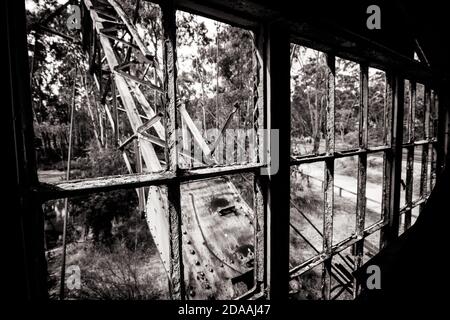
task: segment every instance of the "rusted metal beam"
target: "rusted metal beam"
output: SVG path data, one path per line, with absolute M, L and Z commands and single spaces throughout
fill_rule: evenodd
M 119 69 L 116 68 L 114 69 L 115 73 L 120 74 L 120 75 L 138 83 L 143 85 L 147 86 L 153 90 L 155 90 L 160 93 L 164 93 L 164 90 L 161 88 L 148 81 L 143 80 L 140 78 L 133 75 L 127 73 Z
M 291 121 L 289 81 L 290 77 L 290 63 L 289 59 L 290 45 L 286 30 L 281 24 L 273 23 L 268 26 L 265 53 L 266 60 L 267 108 L 267 117 L 268 127 L 271 131 L 278 130 L 279 141 L 268 141 L 266 148 L 268 147 L 272 156 L 278 151 L 279 164 L 277 173 L 271 166 L 268 171 L 267 210 L 267 282 L 269 299 L 283 300 L 288 298 L 289 288 L 289 251 L 290 243 L 289 239 L 290 205 L 290 142 L 291 138 L 290 125 Z
M 448 132 L 449 124 L 449 112 L 442 102 L 443 99 L 449 99 L 447 97 L 439 95 L 441 91 L 446 92 L 446 87 L 441 87 L 435 91 L 437 91 L 435 99 L 438 117 L 437 132 L 437 137 L 436 137 L 439 142 L 436 148 L 436 183 L 438 183 L 441 177 L 441 173 L 442 173 L 445 166 L 446 158 L 446 142 L 448 142 L 448 138 L 449 130 Z
M 256 174 L 254 176 L 254 203 L 253 208 L 254 208 L 255 242 L 255 270 L 254 274 L 255 278 L 255 286 L 260 292 L 264 292 L 265 288 L 264 282 L 265 280 L 265 261 L 266 257 L 265 246 L 265 234 L 266 230 L 265 226 L 266 210 L 265 208 L 266 204 L 265 200 L 266 196 L 266 185 L 264 177 Z
M 104 177 L 72 180 L 65 182 L 61 182 L 54 184 L 39 183 L 31 189 L 37 193 L 41 194 L 42 198 L 46 200 L 66 197 L 71 197 L 83 194 L 93 193 L 116 190 L 126 188 L 134 188 L 142 186 L 156 186 L 163 185 L 175 179 L 175 175 L 171 172 L 159 172 L 155 173 L 146 173 L 131 175 L 119 175 Z M 197 180 L 216 177 L 226 175 L 238 174 L 246 172 L 250 172 L 255 173 L 265 166 L 261 164 L 244 164 L 246 165 L 226 166 L 220 166 L 201 168 L 196 168 L 188 170 L 179 169 L 179 175 L 177 178 L 180 182 Z
M 394 155 L 392 151 L 392 138 L 393 108 L 393 79 L 392 74 L 386 73 L 385 79 L 386 87 L 385 85 L 384 115 L 383 142 L 388 148 L 383 154 L 383 172 L 382 193 L 381 216 L 381 221 L 387 222 L 389 218 L 391 188 L 391 182 L 393 167 L 393 157 Z M 386 244 L 383 236 L 380 236 L 380 249 Z
M 408 135 L 408 141 L 409 145 L 407 148 L 406 173 L 406 179 L 405 202 L 406 206 L 410 207 L 412 203 L 413 189 L 413 181 L 414 155 L 415 149 L 414 145 L 415 137 L 415 115 L 417 103 L 416 81 L 409 81 L 409 96 L 410 96 L 408 108 L 409 108 L 408 113 L 407 125 Z M 405 231 L 410 228 L 411 222 L 411 210 L 405 212 L 404 223 L 404 229 Z
M 178 174 L 178 165 L 177 132 L 180 126 L 177 119 L 176 96 L 176 78 L 177 74 L 176 67 L 176 22 L 174 2 L 170 0 L 161 5 L 162 17 L 163 40 L 164 74 L 164 88 L 166 105 L 165 106 L 165 116 L 167 135 L 167 155 L 166 157 L 168 169 L 176 175 Z M 170 267 L 169 271 L 170 291 L 172 299 L 181 300 L 185 300 L 185 290 L 182 247 L 181 226 L 182 219 L 181 214 L 181 206 L 180 181 L 175 181 L 167 185 L 169 232 Z
M 324 200 L 323 247 L 323 252 L 328 255 L 331 253 L 333 233 L 334 190 L 334 157 L 325 161 L 324 175 L 325 179 L 323 184 Z M 335 56 L 331 55 L 326 55 L 327 67 L 327 94 L 326 117 L 326 153 L 329 155 L 334 155 L 335 149 Z M 322 297 L 323 300 L 329 300 L 330 298 L 332 270 L 332 257 L 331 257 L 323 262 L 322 271 L 322 281 L 321 285 Z
M 384 248 L 392 241 L 398 237 L 399 225 L 400 182 L 401 178 L 402 152 L 403 128 L 404 91 L 404 79 L 396 75 L 388 74 L 387 89 L 390 94 L 387 95 L 389 99 L 387 102 L 391 107 L 391 143 L 391 150 L 386 152 L 386 158 L 384 171 L 387 181 L 384 183 L 389 185 L 389 190 L 383 190 L 383 196 L 382 217 L 385 224 L 380 233 L 380 248 Z
M 135 162 L 136 171 L 139 175 L 143 171 L 142 164 L 142 156 L 140 150 L 139 142 L 140 141 L 136 140 L 134 142 Z M 141 187 L 142 188 L 137 188 L 138 198 L 138 206 L 139 214 L 142 215 L 145 211 L 145 193 L 143 188 Z
M 267 140 L 264 136 L 260 136 L 260 128 L 267 128 L 264 117 L 264 76 L 265 72 L 264 65 L 264 46 L 265 34 L 264 29 L 261 25 L 253 34 L 253 43 L 254 47 L 253 54 L 253 73 L 254 77 L 253 82 L 253 126 L 254 132 L 253 139 L 253 145 L 256 149 L 253 156 L 250 160 L 251 163 L 260 163 L 264 161 L 264 156 L 259 154 L 267 149 Z M 267 208 L 268 182 L 265 176 L 258 173 L 254 175 L 254 193 L 255 205 L 254 203 L 255 227 L 255 286 L 260 294 L 266 295 L 267 279 L 267 251 L 267 226 L 266 220 L 267 218 Z
M 325 152 L 317 155 L 307 155 L 301 156 L 291 157 L 291 166 L 296 165 L 307 163 L 323 161 L 331 159 L 337 159 L 346 157 L 357 156 L 365 154 L 369 155 L 375 153 L 384 152 L 390 150 L 390 146 L 380 146 L 376 147 L 369 147 L 369 148 L 353 150 L 345 152 L 336 152 L 332 155 Z
M 164 148 L 166 146 L 166 142 L 158 137 L 155 136 L 147 133 L 140 133 L 136 136 L 140 139 L 147 141 Z
M 424 198 L 419 198 L 413 201 L 410 206 L 406 206 L 406 205 L 400 208 L 399 212 L 401 213 L 399 214 L 403 214 L 409 210 L 411 210 L 416 207 L 426 202 L 428 198 L 428 195 L 425 195 Z
M 260 164 L 250 163 L 252 164 L 235 165 L 231 166 L 225 165 L 219 166 L 205 166 L 204 168 L 200 167 L 189 169 L 179 169 L 179 176 L 181 180 L 194 180 L 207 178 L 219 176 L 224 175 L 229 175 L 241 173 L 246 172 L 254 172 L 263 168 L 267 168 L 265 164 Z
M 114 0 L 108 0 L 109 3 L 114 9 L 120 18 L 126 26 L 128 30 L 132 36 L 133 39 L 136 43 L 148 63 L 152 63 L 154 61 L 154 57 L 149 51 L 147 47 L 142 40 L 134 25 L 129 19 L 127 15 L 125 13 L 120 5 Z
M 323 252 L 320 254 L 310 258 L 295 267 L 290 269 L 289 273 L 290 275 L 290 280 L 300 276 L 309 270 L 331 258 L 333 256 L 354 245 L 362 240 L 355 235 L 357 234 L 354 234 L 349 237 L 332 246 L 330 253 L 327 254 Z M 363 237 L 365 238 L 374 233 L 385 227 L 389 222 L 380 221 L 364 230 Z
M 422 147 L 421 173 L 420 188 L 420 197 L 423 198 L 426 196 L 427 192 L 428 170 L 429 145 L 427 144 Z M 430 119 L 431 97 L 431 90 L 428 85 L 425 86 L 424 99 L 424 115 L 423 124 L 424 138 L 429 140 L 430 134 Z M 420 204 L 420 212 L 424 209 L 424 204 Z
M 367 170 L 367 153 L 358 156 L 358 173 L 357 182 L 358 184 L 356 216 L 356 237 L 362 240 L 355 245 L 355 256 L 354 271 L 358 270 L 362 264 L 362 260 L 364 253 L 364 241 L 363 236 L 365 224 L 366 204 L 366 192 Z M 369 89 L 368 72 L 368 66 L 364 64 L 360 64 L 360 97 L 359 120 L 359 148 L 366 148 L 368 141 L 368 107 L 369 102 L 368 93 Z M 359 289 L 359 285 L 355 279 L 353 279 L 353 298 L 356 298 Z
M 184 105 L 185 104 L 181 104 L 178 109 L 183 120 L 186 125 L 194 138 L 196 142 L 200 147 L 206 159 L 210 159 L 211 157 L 211 150 L 209 146 L 203 138 L 200 132 L 190 117 Z
M 114 76 L 115 75 L 111 74 L 111 86 L 112 100 L 113 114 L 114 126 L 116 129 L 114 132 L 114 142 L 116 146 L 118 145 L 119 141 L 120 134 L 119 129 L 119 122 L 118 107 L 117 100 L 116 87 L 115 83 Z
M 217 138 L 210 148 L 212 150 L 209 152 L 214 153 L 215 149 L 222 139 L 222 137 L 225 131 L 229 125 L 233 116 L 239 109 L 240 105 L 236 102 L 233 107 L 233 109 L 228 116 L 227 119 L 221 129 L 219 133 Z
M 129 42 L 115 36 L 107 34 L 107 33 L 101 31 L 99 34 L 101 35 L 99 36 L 105 37 L 109 39 L 113 40 L 117 42 L 119 42 L 133 48 L 138 49 L 138 47 L 132 43 Z
M 77 180 L 72 180 L 55 184 L 46 184 L 42 183 L 32 189 L 36 192 L 39 193 L 41 198 L 45 200 L 62 198 L 63 197 L 70 197 L 85 194 L 99 192 L 109 191 L 128 188 L 136 188 L 141 186 L 158 185 L 164 184 L 173 179 L 174 175 L 168 172 L 163 172 L 159 173 L 146 173 L 130 175 L 121 175 L 98 178 L 93 178 Z
M 155 116 L 155 115 L 160 112 L 157 112 L 157 108 L 156 104 L 153 108 L 147 100 L 144 94 L 140 89 L 138 85 L 134 81 L 130 80 L 128 81 L 127 82 L 131 89 L 134 93 L 137 100 L 141 106 L 144 110 L 147 119 L 149 120 Z M 165 140 L 165 130 L 164 126 L 162 122 L 159 122 L 155 123 L 154 128 L 159 138 Z M 141 115 L 141 117 L 146 117 L 142 115 Z
M 120 95 L 122 103 L 127 113 L 127 115 L 134 132 L 136 132 L 136 129 L 142 125 L 142 121 L 127 83 L 121 75 L 117 74 L 114 76 L 116 87 Z M 157 172 L 161 170 L 161 165 L 151 144 L 146 142 L 141 144 L 141 152 L 147 169 Z M 118 59 L 109 39 L 100 36 L 100 44 L 106 57 L 109 68 L 112 70 L 119 65 Z M 102 19 L 99 18 L 91 1 L 92 0 L 84 0 L 86 7 L 89 8 L 89 14 L 93 22 L 94 31 L 99 32 L 103 29 Z
M 47 33 L 58 36 L 66 40 L 74 43 L 78 43 L 77 39 L 73 37 L 58 31 L 44 26 L 39 25 L 41 26 L 37 26 L 35 30 L 36 32 L 41 34 L 45 32 L 46 33 Z
M 434 89 L 431 94 L 431 104 L 430 109 L 431 107 L 430 114 L 432 109 L 433 116 L 430 120 L 431 122 L 432 134 L 430 134 L 431 138 L 436 138 L 437 134 L 437 127 L 436 125 L 438 120 L 437 118 L 438 114 L 436 96 L 436 92 Z M 430 160 L 431 164 L 430 169 L 431 170 L 430 175 L 429 187 L 431 192 L 435 184 L 436 180 L 436 171 L 437 165 L 436 160 L 437 148 L 436 144 L 431 144 L 431 151 Z

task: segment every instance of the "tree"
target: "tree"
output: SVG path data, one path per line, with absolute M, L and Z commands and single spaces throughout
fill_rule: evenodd
M 326 64 L 324 55 L 316 51 L 293 44 L 291 46 L 291 69 L 296 67 L 296 72 L 291 72 L 293 76 L 293 85 L 294 89 L 291 95 L 291 105 L 293 120 L 294 118 L 292 131 L 294 135 L 303 136 L 308 136 L 313 138 L 313 148 L 312 153 L 318 153 L 320 142 L 320 138 L 323 133 L 323 120 L 326 101 Z
M 113 244 L 112 229 L 112 221 L 115 219 L 127 219 L 136 214 L 137 200 L 137 196 L 135 191 L 131 189 L 125 189 L 101 193 L 75 198 L 71 202 L 71 206 L 70 211 L 72 216 L 78 218 L 80 222 L 84 224 L 87 230 L 92 230 L 94 242 L 109 245 Z M 121 152 L 108 149 L 104 150 L 90 151 L 88 162 L 75 178 L 86 178 L 104 176 L 115 174 L 125 174 L 127 170 L 123 162 Z

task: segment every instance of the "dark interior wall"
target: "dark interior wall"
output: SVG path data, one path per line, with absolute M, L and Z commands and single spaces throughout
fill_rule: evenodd
M 13 231 L 13 236 L 8 238 L 4 243 L 7 250 L 2 255 L 8 270 L 5 274 L 5 279 L 15 283 L 7 290 L 7 297 L 11 299 L 38 298 L 46 297 L 46 269 L 44 253 L 43 215 L 40 209 L 39 202 L 34 195 L 31 187 L 37 183 L 33 139 L 32 114 L 29 80 L 28 55 L 27 51 L 24 1 L 1 1 L 1 23 L 4 42 L 0 48 L 4 56 L 2 74 L 4 91 L 2 95 L 2 119 L 5 123 L 2 127 L 3 131 L 2 152 L 2 181 L 4 185 L 2 194 L 5 198 L 2 209 L 4 232 Z
M 413 51 L 415 46 L 414 39 L 418 40 L 429 61 L 434 72 L 447 78 L 450 73 L 450 49 L 448 43 L 450 36 L 450 29 L 447 25 L 447 6 L 445 1 L 432 0 L 428 1 L 386 0 L 317 1 L 302 1 L 298 0 L 290 1 L 268 0 L 178 0 L 179 5 L 195 3 L 205 7 L 211 6 L 222 12 L 228 12 L 245 17 L 250 20 L 263 21 L 278 21 L 289 20 L 301 23 L 305 22 L 323 27 L 327 26 L 332 29 L 344 29 L 358 36 L 369 39 L 409 57 L 413 57 Z M 378 5 L 381 10 L 381 30 L 369 30 L 366 26 L 367 17 L 369 16 L 366 12 L 368 5 Z

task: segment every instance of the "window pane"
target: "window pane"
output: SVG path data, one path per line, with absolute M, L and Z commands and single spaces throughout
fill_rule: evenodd
M 369 146 L 379 146 L 384 144 L 384 131 L 385 121 L 384 117 L 386 104 L 386 77 L 385 72 L 374 68 L 369 68 L 369 87 L 368 96 L 369 100 L 368 109 L 368 136 Z
M 68 30 L 66 22 L 69 12 L 68 7 L 47 22 L 47 26 L 57 32 L 71 36 L 77 41 L 82 41 L 86 49 L 52 33 L 30 32 L 28 36 L 28 45 L 31 68 L 31 86 L 33 113 L 33 121 L 38 171 L 42 182 L 55 183 L 64 178 L 68 167 L 68 156 L 70 144 L 71 159 L 70 178 L 98 177 L 144 171 L 149 172 L 161 171 L 164 167 L 165 153 L 163 118 L 160 118 L 152 127 L 143 127 L 154 115 L 162 110 L 160 93 L 146 85 L 138 85 L 131 77 L 137 78 L 157 86 L 162 87 L 162 51 L 161 14 L 159 6 L 144 1 L 139 7 L 136 17 L 135 27 L 147 44 L 147 49 L 157 63 L 153 64 L 137 49 L 130 50 L 125 42 L 134 42 L 130 35 L 116 24 L 106 21 L 102 22 L 104 36 L 100 43 L 98 34 L 86 36 L 81 39 L 79 30 Z M 35 23 L 54 10 L 57 4 L 53 1 L 26 1 L 28 24 Z M 113 51 L 115 58 L 126 66 L 120 68 L 121 76 L 117 75 L 112 68 L 118 64 L 105 56 L 105 52 Z M 128 1 L 121 4 L 126 14 L 132 15 L 136 7 L 132 2 Z M 121 19 L 111 9 L 107 20 Z M 119 152 L 117 147 L 126 141 L 131 142 Z M 135 141 L 142 157 L 138 155 L 134 147 Z M 94 8 L 100 10 L 100 4 L 94 1 Z M 142 162 L 142 166 L 137 166 L 136 162 Z M 73 125 L 70 133 L 71 118 Z M 137 130 L 140 134 L 134 135 Z M 113 40 L 119 38 L 123 41 Z
M 366 228 L 378 222 L 381 218 L 381 214 L 382 206 L 381 208 L 383 193 L 383 172 L 384 164 L 383 153 L 375 153 L 367 156 L 367 172 L 366 195 L 366 205 L 365 228 Z
M 301 155 L 321 153 L 325 152 L 325 123 L 324 123 L 327 98 L 326 94 L 327 90 L 327 67 L 325 53 L 295 44 L 291 44 L 291 74 L 290 78 L 291 82 L 291 154 L 296 156 Z
M 181 187 L 183 258 L 186 288 L 189 299 L 231 299 L 242 295 L 253 287 L 254 279 L 253 273 L 255 250 L 254 245 L 253 176 L 249 174 L 234 175 L 183 183 Z
M 330 296 L 330 300 L 352 300 L 353 298 L 352 294 L 353 290 L 353 278 L 352 274 L 354 267 L 355 257 L 353 253 L 352 247 L 348 247 L 339 253 L 333 256 L 332 263 L 331 289 Z
M 356 217 L 357 188 L 358 158 L 355 156 L 335 159 L 334 190 L 334 205 L 333 228 L 333 245 L 349 237 L 355 233 Z
M 67 201 L 67 241 L 65 299 L 123 300 L 162 299 L 169 299 L 168 282 L 166 270 L 163 265 L 160 255 L 148 227 L 143 213 L 139 212 L 136 191 L 132 189 L 127 189 L 95 194 L 72 198 Z M 48 292 L 51 299 L 59 299 L 60 278 L 63 252 L 62 247 L 63 222 L 66 210 L 65 199 L 58 199 L 45 202 L 43 206 L 45 221 L 45 244 L 48 272 Z
M 336 57 L 335 104 L 335 140 L 336 150 L 342 150 L 358 148 L 359 144 L 358 140 L 359 132 L 360 87 L 360 69 L 359 64 L 351 61 Z
M 415 140 L 421 140 L 425 138 L 424 124 L 425 114 L 425 87 L 423 84 L 417 83 L 417 101 L 415 111 L 415 119 L 414 123 L 415 131 Z
M 420 190 L 422 175 L 421 177 L 422 167 L 422 157 L 423 147 L 428 148 L 428 146 L 424 145 L 426 146 L 415 146 L 414 149 L 414 154 L 413 185 L 413 202 L 419 199 L 420 197 Z M 426 175 L 424 178 L 427 179 Z
M 430 137 L 435 137 L 437 136 L 438 114 L 438 109 L 439 101 L 437 93 L 433 90 L 431 92 L 431 96 L 430 117 Z
M 320 162 L 318 163 L 305 164 L 297 167 L 291 167 L 291 204 L 290 227 L 290 266 L 293 267 L 322 252 L 323 248 L 323 212 L 324 208 L 323 195 L 323 186 L 324 164 Z
M 241 163 L 248 163 L 253 161 L 252 153 L 254 149 L 251 134 L 254 122 L 255 97 L 254 84 L 256 68 L 255 69 L 253 36 L 250 31 L 186 12 L 176 11 L 177 26 L 178 96 L 180 100 L 179 112 L 183 131 L 179 135 L 179 148 L 179 166 L 186 168 L 217 164 L 230 165 Z M 225 131 L 220 133 L 227 123 Z
M 409 80 L 405 79 L 404 84 L 404 106 L 403 127 L 403 143 L 407 143 L 408 142 L 410 138 L 409 134 L 410 122 L 410 114 L 411 92 L 411 85 Z
M 372 258 L 379 252 L 380 244 L 380 231 L 377 231 L 365 238 L 364 243 L 364 247 L 363 264 L 366 263 Z
M 322 268 L 323 264 L 320 264 L 309 270 L 300 276 L 290 281 L 290 288 L 293 293 L 292 297 L 297 300 L 320 300 L 322 296 L 321 290 L 322 276 Z

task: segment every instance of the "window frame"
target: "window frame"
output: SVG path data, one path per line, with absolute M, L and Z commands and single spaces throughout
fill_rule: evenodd
M 273 99 L 276 91 L 282 84 L 271 81 L 270 77 L 277 78 L 272 68 L 276 56 L 285 59 L 279 72 L 284 76 L 288 75 L 286 48 L 279 49 L 275 44 L 281 42 L 288 47 L 292 39 L 297 43 L 304 42 L 308 47 L 320 49 L 334 59 L 334 54 L 364 64 L 365 68 L 372 66 L 385 71 L 388 78 L 386 88 L 391 117 L 389 129 L 385 134 L 387 146 L 371 148 L 364 144 L 368 133 L 360 142 L 361 150 L 338 153 L 334 152 L 334 124 L 326 128 L 333 133 L 333 140 L 328 141 L 327 153 L 316 157 L 288 158 L 286 150 L 282 150 L 280 164 L 289 163 L 289 166 L 318 161 L 325 161 L 327 205 L 332 205 L 334 159 L 358 155 L 360 168 L 365 168 L 364 159 L 371 153 L 384 151 L 384 166 L 382 220 L 368 228 L 358 222 L 357 235 L 332 246 L 332 209 L 326 211 L 324 253 L 301 264 L 309 269 L 322 262 L 330 263 L 333 255 L 346 248 L 363 241 L 366 236 L 381 230 L 381 248 L 398 237 L 400 212 L 413 208 L 399 209 L 402 148 L 411 146 L 402 144 L 403 128 L 403 80 L 407 78 L 421 81 L 431 88 L 432 78 L 431 70 L 418 62 L 393 53 L 373 43 L 362 49 L 368 42 L 346 32 L 327 30 L 325 34 L 312 26 L 288 21 L 263 22 L 246 18 L 245 14 L 226 13 L 206 6 L 196 7 L 195 2 L 177 1 L 154 1 L 161 5 L 166 21 L 164 29 L 169 35 L 164 50 L 176 52 L 175 31 L 175 10 L 179 9 L 200 14 L 228 23 L 247 28 L 253 27 L 257 35 L 255 40 L 262 64 L 257 72 L 260 77 L 258 106 L 265 119 L 261 126 L 265 128 L 280 127 L 283 136 L 291 136 L 286 114 L 277 118 L 277 107 Z M 260 169 L 268 166 L 264 163 L 233 166 L 181 170 L 177 168 L 175 134 L 168 134 L 170 170 L 158 173 L 144 173 L 79 180 L 73 180 L 52 185 L 37 182 L 36 167 L 33 159 L 32 128 L 31 105 L 21 103 L 13 106 L 20 116 L 11 118 L 20 139 L 15 142 L 18 156 L 25 168 L 19 168 L 21 178 L 29 174 L 27 179 L 18 179 L 20 193 L 29 203 L 21 205 L 22 210 L 33 209 L 33 217 L 42 214 L 38 206 L 46 200 L 120 189 L 164 185 L 169 186 L 169 197 L 172 247 L 175 267 L 171 274 L 175 299 L 184 299 L 181 246 L 176 237 L 180 231 L 180 182 L 237 173 L 250 172 L 255 175 L 256 223 L 259 227 L 256 237 L 257 251 L 257 264 L 255 288 L 241 298 L 276 297 L 287 295 L 287 291 L 271 285 L 297 273 L 301 269 L 286 270 L 288 259 L 278 262 L 281 266 L 277 269 L 273 267 L 276 245 L 282 243 L 284 252 L 290 246 L 285 237 L 279 241 L 271 238 L 274 228 L 277 187 L 289 182 L 289 175 L 264 177 L 259 174 Z M 436 152 L 437 161 L 434 171 L 435 180 L 439 180 L 439 173 L 443 170 L 445 156 L 444 143 L 445 125 L 443 104 L 438 103 L 438 124 L 437 137 L 422 141 L 413 141 L 413 146 L 423 145 L 432 146 Z M 169 122 L 168 131 L 173 133 L 177 126 L 175 104 L 176 95 L 175 74 L 169 75 L 169 108 L 165 111 Z M 333 38 L 335 31 L 356 45 L 346 50 L 339 41 Z M 360 200 L 357 211 L 359 222 L 364 221 L 365 208 Z M 288 31 L 289 36 L 275 40 L 273 29 Z M 326 278 L 324 296 L 329 298 L 329 273 L 325 266 L 324 271 Z M 28 100 L 30 90 L 15 81 L 14 88 L 25 93 Z M 285 96 L 290 90 L 286 90 L 277 95 L 283 97 L 283 108 L 290 107 Z M 281 224 L 285 224 L 290 212 L 283 206 Z M 270 153 L 270 141 L 260 136 L 262 142 Z M 39 217 L 29 218 L 38 222 L 34 227 L 39 228 L 43 222 Z M 169 70 L 175 70 L 176 61 L 171 58 Z M 362 117 L 367 117 L 367 104 L 364 100 L 365 105 Z M 23 9 L 14 13 L 22 18 Z M 421 182 L 421 194 L 427 190 Z M 329 76 L 334 80 L 334 67 Z M 27 72 L 21 72 L 25 79 L 29 76 Z M 327 108 L 334 111 L 334 106 L 327 104 Z M 434 94 L 440 95 L 437 87 Z M 21 54 L 21 58 L 25 61 L 25 54 Z M 414 204 L 424 206 L 423 202 Z

